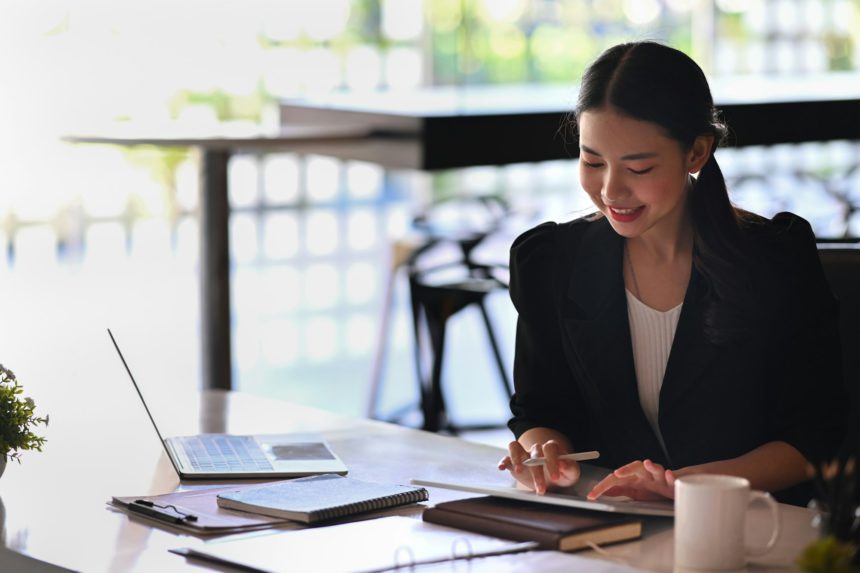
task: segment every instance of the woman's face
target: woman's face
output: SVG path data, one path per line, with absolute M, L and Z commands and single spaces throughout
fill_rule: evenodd
M 688 216 L 686 208 L 689 174 L 700 170 L 710 152 L 710 141 L 703 137 L 698 139 L 691 150 L 685 152 L 678 142 L 666 136 L 656 124 L 627 117 L 609 108 L 582 112 L 579 118 L 580 148 L 580 174 L 581 184 L 599 210 L 607 217 L 615 231 L 627 238 L 639 237 L 651 231 L 658 236 L 672 236 L 672 232 L 678 232 Z

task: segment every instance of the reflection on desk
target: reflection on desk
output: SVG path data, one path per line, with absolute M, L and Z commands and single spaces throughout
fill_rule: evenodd
M 50 564 L 8 549 L 0 546 L 0 571 L 6 572 L 25 573 L 62 573 L 67 572 L 71 573 L 71 570 Z

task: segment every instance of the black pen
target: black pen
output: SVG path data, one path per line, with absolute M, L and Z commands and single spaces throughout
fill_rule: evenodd
M 151 502 L 144 500 L 138 500 L 128 504 L 128 509 L 133 512 L 150 517 L 158 520 L 176 524 L 186 523 L 190 521 L 196 521 L 198 517 L 188 514 L 176 515 L 167 511 L 166 508 L 160 508 Z M 178 513 L 180 511 L 173 509 Z

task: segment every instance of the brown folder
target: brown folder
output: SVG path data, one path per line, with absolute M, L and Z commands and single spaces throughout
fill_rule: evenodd
M 642 531 L 642 520 L 628 515 L 578 509 L 486 496 L 442 503 L 424 511 L 423 517 L 425 521 L 516 541 L 537 541 L 542 549 L 573 551 L 584 548 L 638 538 Z

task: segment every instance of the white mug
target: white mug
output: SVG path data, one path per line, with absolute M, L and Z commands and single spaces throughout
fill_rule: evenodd
M 768 493 L 752 490 L 747 479 L 733 476 L 698 474 L 678 478 L 675 483 L 675 515 L 674 536 L 675 564 L 676 568 L 723 570 L 739 569 L 744 567 L 748 556 L 761 555 L 772 549 L 781 532 L 779 506 Z M 748 505 L 760 500 L 769 506 L 773 523 L 772 535 L 765 546 L 753 548 L 745 544 L 745 524 Z

